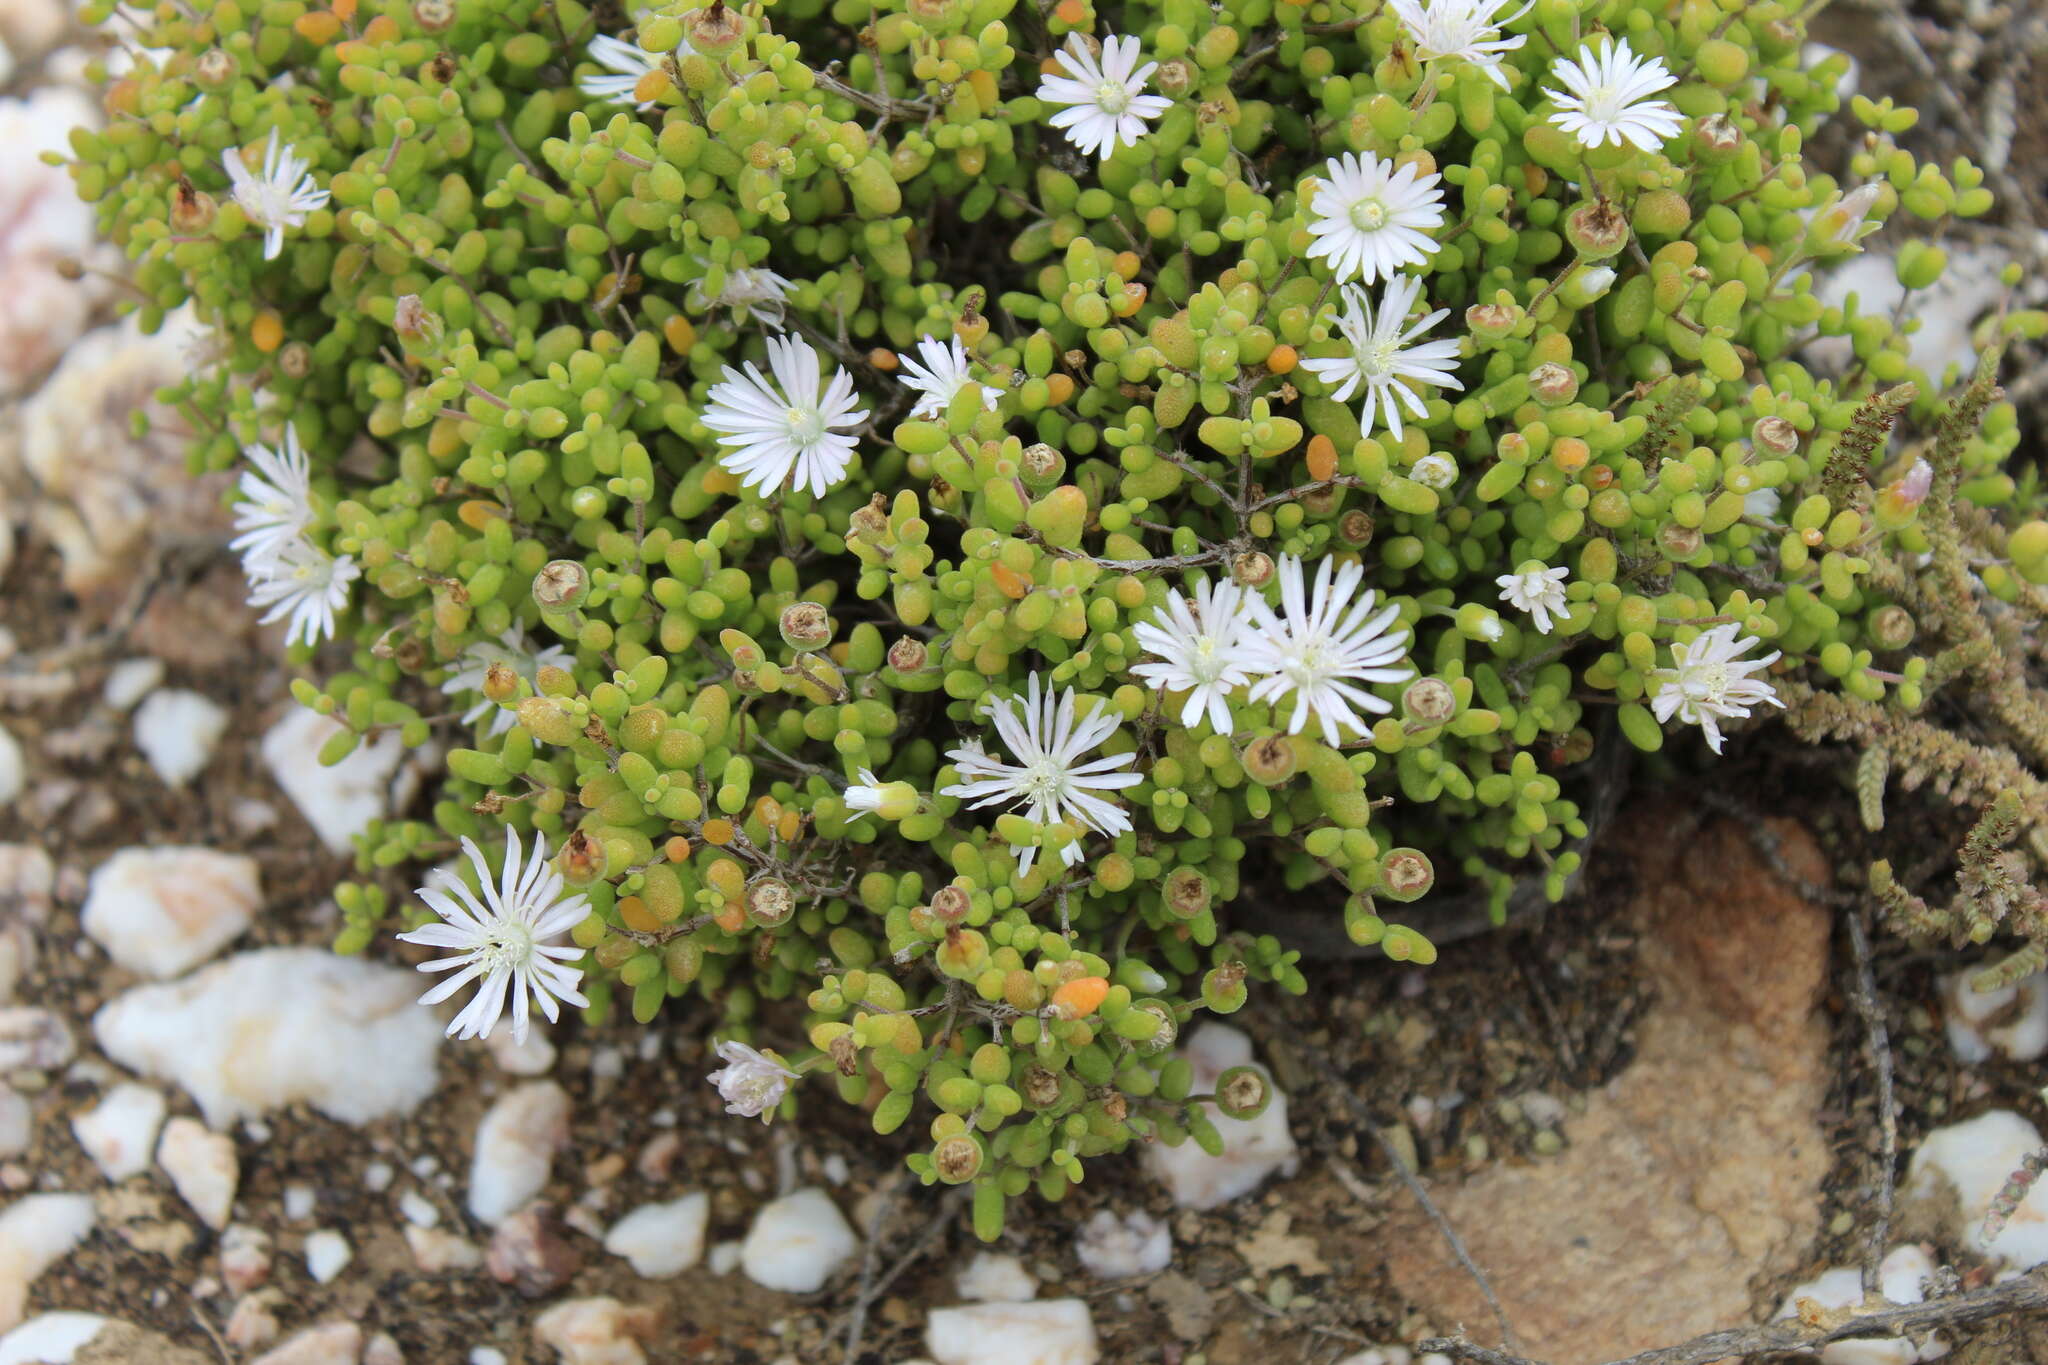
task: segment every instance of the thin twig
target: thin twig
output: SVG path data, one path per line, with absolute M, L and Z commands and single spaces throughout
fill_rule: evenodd
M 1875 987 L 1868 936 L 1860 908 L 1851 908 L 1846 917 L 1857 973 L 1856 1006 L 1866 1027 L 1867 1043 L 1876 1075 L 1881 1123 L 1881 1168 L 1877 1217 L 1870 1234 L 1862 1271 L 1862 1285 L 1867 1296 L 1880 1294 L 1879 1266 L 1890 1238 L 1895 1195 L 1895 1175 L 1898 1137 L 1892 1061 L 1887 1029 Z

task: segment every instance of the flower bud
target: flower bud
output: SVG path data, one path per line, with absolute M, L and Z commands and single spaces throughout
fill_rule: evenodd
M 1254 589 L 1261 588 L 1272 580 L 1275 570 L 1274 561 L 1262 551 L 1252 550 L 1235 555 L 1231 561 L 1232 580 L 1242 586 Z
M 787 882 L 770 874 L 761 874 L 747 884 L 744 897 L 745 908 L 749 919 L 756 924 L 768 928 L 775 928 L 784 924 L 792 917 L 795 907 L 795 895 Z
M 182 235 L 199 235 L 208 232 L 214 223 L 218 206 L 212 196 L 193 187 L 188 179 L 181 176 L 174 190 L 169 215 L 169 222 L 174 231 Z
M 937 889 L 931 900 L 931 910 L 933 915 L 944 924 L 956 925 L 964 921 L 972 907 L 968 893 L 957 886 L 948 885 Z
M 1021 1077 L 1020 1092 L 1028 1104 L 1035 1108 L 1048 1108 L 1058 1103 L 1062 1095 L 1062 1087 L 1058 1075 L 1039 1064 L 1034 1063 L 1026 1067 Z
M 313 355 L 310 346 L 301 341 L 293 340 L 279 350 L 277 359 L 278 369 L 286 378 L 296 380 L 306 378 L 313 370 Z
M 579 828 L 571 832 L 558 852 L 555 861 L 557 870 L 569 886 L 576 887 L 588 886 L 605 876 L 607 869 L 607 855 L 601 842 Z
M 792 649 L 800 651 L 815 651 L 823 648 L 831 641 L 834 631 L 834 623 L 823 606 L 807 601 L 790 604 L 781 612 L 778 625 L 783 642 Z
M 1508 303 L 1476 304 L 1467 308 L 1465 318 L 1468 330 L 1483 339 L 1498 340 L 1505 339 L 1524 318 L 1524 311 L 1519 305 Z
M 1491 644 L 1501 639 L 1504 633 L 1504 628 L 1497 611 L 1480 603 L 1465 603 L 1458 609 L 1454 622 L 1459 632 L 1467 638 L 1478 642 Z
M 1531 393 L 1546 407 L 1556 407 L 1573 401 L 1578 394 L 1579 382 L 1572 370 L 1561 364 L 1546 362 L 1535 367 L 1528 376 Z
M 589 595 L 589 573 L 579 561 L 562 559 L 550 561 L 536 575 L 532 583 L 532 595 L 535 602 L 544 612 L 574 611 L 580 608 Z
M 1264 1074 L 1255 1067 L 1242 1065 L 1225 1069 L 1217 1079 L 1214 1089 L 1216 1108 L 1232 1119 L 1247 1120 L 1258 1117 L 1270 1104 L 1274 1089 Z
M 1162 890 L 1164 903 L 1168 912 L 1181 919 L 1193 919 L 1209 908 L 1212 897 L 1212 887 L 1207 876 L 1195 867 L 1183 866 L 1173 870 L 1166 878 Z
M 487 667 L 481 689 L 486 698 L 496 703 L 510 702 L 517 695 L 519 679 L 515 670 L 505 662 L 493 660 Z
M 1558 296 L 1564 304 L 1574 309 L 1586 307 L 1607 294 L 1617 277 L 1616 271 L 1608 266 L 1601 265 L 1589 267 L 1582 266 L 1571 274 L 1559 291 Z
M 1446 454 L 1437 452 L 1422 456 L 1409 471 L 1409 478 L 1425 487 L 1441 492 L 1450 489 L 1456 481 L 1458 468 L 1454 460 Z
M 1247 1001 L 1249 992 L 1244 983 L 1245 969 L 1241 962 L 1231 961 L 1217 966 L 1206 973 L 1201 984 L 1202 1003 L 1213 1012 L 1221 1014 L 1233 1013 Z
M 457 16 L 456 0 L 415 0 L 412 8 L 415 21 L 425 32 L 432 33 L 442 32 L 453 26 Z
M 689 46 L 696 52 L 714 61 L 722 59 L 734 51 L 745 38 L 745 24 L 741 15 L 726 6 L 722 0 L 712 0 L 709 5 L 691 12 L 684 18 L 684 29 Z
M 1054 447 L 1044 442 L 1038 442 L 1024 448 L 1019 459 L 1019 471 L 1026 484 L 1036 490 L 1043 490 L 1057 485 L 1064 474 L 1067 464 L 1064 455 Z
M 961 1184 L 971 1179 L 980 1172 L 985 1158 L 984 1151 L 978 1139 L 968 1134 L 955 1134 L 938 1142 L 932 1152 L 932 1166 L 941 1181 L 948 1184 Z
M 1238 756 L 1247 774 L 1262 785 L 1270 787 L 1283 784 L 1294 776 L 1299 766 L 1299 755 L 1294 743 L 1285 735 L 1272 734 L 1253 739 Z
M 1565 236 L 1581 258 L 1598 260 L 1613 256 L 1626 246 L 1630 233 L 1628 221 L 1614 205 L 1604 197 L 1594 202 L 1580 204 L 1567 215 L 1565 222 Z
M 1895 604 L 1888 604 L 1873 611 L 1868 619 L 1868 629 L 1873 644 L 1884 650 L 1904 649 L 1911 644 L 1916 634 L 1916 622 L 1909 611 Z
M 445 337 L 445 324 L 439 316 L 426 308 L 417 294 L 406 294 L 397 299 L 394 310 L 393 329 L 408 350 L 422 356 L 432 356 L 440 353 Z
M 239 61 L 235 56 L 222 48 L 214 47 L 207 50 L 198 57 L 191 72 L 193 81 L 200 89 L 210 92 L 218 92 L 231 83 L 239 73 Z
M 1744 143 L 1744 134 L 1725 114 L 1715 113 L 1699 121 L 1695 128 L 1694 147 L 1703 159 L 1711 163 L 1721 163 L 1733 157 Z
M 1344 513 L 1338 524 L 1338 535 L 1347 544 L 1361 549 L 1372 541 L 1375 530 L 1374 519 L 1362 509 L 1353 509 Z
M 1659 550 L 1667 558 L 1677 562 L 1689 562 L 1699 554 L 1703 545 L 1703 534 L 1697 529 L 1672 522 L 1660 528 L 1656 537 Z
M 1797 450 L 1800 438 L 1797 428 L 1790 422 L 1782 417 L 1768 416 L 1759 419 L 1752 427 L 1751 440 L 1756 447 L 1773 455 L 1787 455 Z
M 1414 722 L 1427 726 L 1440 726 L 1452 719 L 1458 710 L 1455 695 L 1449 684 L 1438 678 L 1422 677 L 1410 684 L 1401 695 L 1404 714 Z
M 1380 862 L 1380 893 L 1400 902 L 1414 901 L 1429 891 L 1434 884 L 1435 874 L 1430 859 L 1419 850 L 1412 848 L 1394 848 L 1383 855 Z
M 905 635 L 891 644 L 886 655 L 888 666 L 901 674 L 912 674 L 923 671 L 929 664 L 929 650 L 923 641 L 913 636 Z

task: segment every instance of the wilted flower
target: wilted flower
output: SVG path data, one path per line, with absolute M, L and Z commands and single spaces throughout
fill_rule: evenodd
M 1531 616 L 1539 633 L 1546 634 L 1552 630 L 1552 617 L 1562 617 L 1567 609 L 1565 582 L 1570 572 L 1568 567 L 1551 568 L 1532 560 L 1522 565 L 1516 572 L 1495 578 L 1502 600 Z
M 798 1074 L 770 1056 L 740 1042 L 729 1040 L 717 1044 L 716 1055 L 728 1065 L 710 1073 L 707 1079 L 717 1088 L 729 1114 L 746 1117 L 761 1117 L 766 1123 L 787 1092 L 790 1082 L 799 1079 Z

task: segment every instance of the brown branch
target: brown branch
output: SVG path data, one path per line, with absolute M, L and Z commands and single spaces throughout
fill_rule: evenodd
M 1857 975 L 1855 1005 L 1863 1020 L 1877 1081 L 1881 1126 L 1879 1205 L 1862 1269 L 1862 1285 L 1866 1296 L 1878 1295 L 1880 1287 L 1879 1266 L 1890 1238 L 1894 1204 L 1898 1136 L 1892 1064 L 1888 1034 L 1873 976 L 1869 941 L 1860 908 L 1852 908 L 1846 915 Z

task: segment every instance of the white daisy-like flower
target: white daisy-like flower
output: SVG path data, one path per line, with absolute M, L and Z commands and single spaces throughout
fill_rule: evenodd
M 1497 12 L 1513 0 L 1390 0 L 1391 6 L 1413 40 L 1418 54 L 1424 61 L 1456 57 L 1480 68 L 1504 91 L 1510 87 L 1501 65 L 1504 54 L 1522 46 L 1527 39 L 1522 34 L 1503 38 L 1500 29 L 1522 17 L 1534 4 L 1529 0 L 1511 14 L 1503 16 Z
M 260 172 L 251 172 L 238 145 L 223 152 L 223 164 L 231 182 L 233 197 L 251 223 L 265 229 L 265 260 L 274 259 L 281 250 L 285 229 L 301 227 L 309 213 L 327 205 L 330 192 L 316 188 L 310 173 L 310 163 L 280 141 L 276 128 L 269 135 Z
M 263 559 L 244 558 L 244 571 L 250 582 L 249 605 L 269 609 L 259 620 L 266 625 L 288 617 L 287 645 L 303 641 L 309 647 L 334 634 L 336 613 L 347 608 L 351 585 L 361 573 L 351 555 L 331 556 L 303 537 L 287 544 Z
M 857 408 L 853 380 L 838 366 L 827 381 L 819 355 L 807 342 L 792 336 L 771 336 L 766 343 L 775 383 L 771 384 L 752 362 L 745 362 L 744 373 L 724 366 L 724 380 L 712 387 L 702 422 L 719 435 L 719 462 L 745 485 L 766 494 L 787 484 L 820 497 L 846 476 L 857 440 L 833 429 L 858 424 L 868 412 Z
M 1567 610 L 1565 581 L 1569 576 L 1569 567 L 1546 568 L 1540 561 L 1530 560 L 1515 572 L 1496 577 L 1500 598 L 1516 609 L 1530 614 L 1540 635 L 1551 633 L 1553 616 L 1561 619 Z
M 475 694 L 478 699 L 461 716 L 462 724 L 473 725 L 488 715 L 491 719 L 485 733 L 493 737 L 504 733 L 517 723 L 517 711 L 501 706 L 481 694 L 489 668 L 496 663 L 511 668 L 520 678 L 537 687 L 539 670 L 544 667 L 570 668 L 574 659 L 563 646 L 550 644 L 536 652 L 532 648 L 522 627 L 515 624 L 501 633 L 496 640 L 482 640 L 465 647 L 458 659 L 456 668 L 439 687 L 444 695 L 458 698 Z
M 1409 471 L 1409 477 L 1415 482 L 1440 492 L 1449 490 L 1456 482 L 1458 468 L 1455 462 L 1449 455 L 1439 452 L 1432 452 L 1418 459 Z
M 1357 277 L 1368 285 L 1407 266 L 1423 264 L 1440 249 L 1429 233 L 1444 223 L 1443 197 L 1438 173 L 1418 177 L 1414 163 L 1399 165 L 1375 156 L 1348 153 L 1328 159 L 1322 177 L 1316 179 L 1309 232 L 1315 237 L 1306 254 L 1312 259 L 1326 259 L 1338 282 Z
M 898 352 L 903 371 L 899 381 L 920 395 L 909 414 L 913 419 L 941 417 L 964 384 L 979 383 L 985 410 L 994 410 L 1000 400 L 1000 392 L 995 386 L 980 383 L 972 376 L 970 358 L 962 341 L 956 336 L 946 343 L 927 335 L 917 343 L 917 356 Z
M 310 464 L 291 424 L 287 423 L 282 441 L 276 449 L 257 443 L 244 446 L 242 452 L 253 468 L 239 475 L 238 488 L 241 498 L 232 511 L 236 534 L 229 547 L 257 565 L 271 561 L 291 543 L 301 539 L 317 518 L 312 504 Z
M 1671 645 L 1672 667 L 1655 669 L 1648 676 L 1653 689 L 1651 705 L 1657 720 L 1667 723 L 1675 714 L 1682 723 L 1700 725 L 1713 752 L 1720 754 L 1723 742 L 1719 720 L 1749 716 L 1750 707 L 1761 702 L 1783 708 L 1772 684 L 1751 676 L 1780 658 L 1778 650 L 1760 659 L 1748 660 L 1738 657 L 1760 641 L 1755 637 L 1739 636 L 1739 623 L 1727 623 L 1707 629 L 1690 642 Z
M 726 266 L 721 289 L 715 297 L 707 294 L 702 276 L 690 284 L 685 296 L 685 305 L 694 312 L 703 313 L 720 306 L 731 308 L 735 319 L 744 316 L 759 324 L 779 329 L 784 319 L 787 291 L 793 286 L 791 281 L 764 267 L 736 265 Z M 711 268 L 709 261 L 697 259 L 708 275 Z
M 1348 284 L 1343 289 L 1345 308 L 1335 319 L 1351 354 L 1327 358 L 1305 358 L 1299 363 L 1332 388 L 1330 397 L 1344 403 L 1362 388 L 1361 431 L 1369 436 L 1382 416 L 1389 432 L 1398 440 L 1403 434 L 1402 404 L 1419 420 L 1427 417 L 1427 403 L 1405 381 L 1462 390 L 1464 386 L 1453 373 L 1461 343 L 1448 339 L 1411 344 L 1449 314 L 1437 308 L 1411 324 L 1406 321 L 1423 288 L 1420 278 L 1403 274 L 1390 278 L 1377 309 L 1366 291 Z
M 1143 781 L 1141 774 L 1117 771 L 1135 762 L 1136 754 L 1123 754 L 1081 762 L 1081 757 L 1117 732 L 1120 717 L 1106 704 L 1079 720 L 1072 687 L 1055 696 L 1035 671 L 1029 678 L 1027 696 L 1001 699 L 988 707 L 996 730 L 1017 762 L 1009 763 L 990 758 L 975 740 L 947 752 L 964 779 L 942 790 L 941 795 L 961 797 L 974 810 L 1005 802 L 1026 802 L 1025 818 L 1041 826 L 1069 819 L 1099 833 L 1116 835 L 1134 828 L 1126 812 L 1092 792 L 1125 788 Z M 1078 841 L 1062 850 L 1062 861 L 1069 866 L 1083 857 Z M 1028 872 L 1038 850 L 1027 847 L 1020 858 L 1020 873 Z
M 1079 33 L 1069 33 L 1063 49 L 1052 58 L 1066 75 L 1044 75 L 1034 97 L 1044 103 L 1064 106 L 1049 119 L 1080 152 L 1097 154 L 1105 162 L 1120 144 L 1136 146 L 1148 130 L 1147 121 L 1161 116 L 1173 106 L 1168 98 L 1141 93 L 1158 63 L 1149 61 L 1139 67 L 1140 43 L 1136 37 L 1104 37 L 1099 62 Z
M 661 69 L 663 55 L 644 51 L 637 44 L 609 35 L 600 34 L 592 38 L 586 49 L 587 58 L 604 69 L 603 73 L 591 73 L 579 77 L 576 82 L 578 89 L 589 98 L 621 106 L 636 104 L 635 91 L 641 79 L 650 72 Z M 654 107 L 653 102 L 639 101 L 636 106 L 643 111 Z
M 529 859 L 525 857 L 517 830 L 508 830 L 503 869 L 495 884 L 487 858 L 470 838 L 460 840 L 480 883 L 477 892 L 443 868 L 431 871 L 418 896 L 442 921 L 396 936 L 403 941 L 454 951 L 454 955 L 421 963 L 424 972 L 455 972 L 419 998 L 421 1004 L 436 1005 L 472 981 L 479 982 L 477 991 L 449 1025 L 448 1034 L 459 1038 L 488 1037 L 500 1020 L 510 995 L 513 1040 L 523 1043 L 529 1030 L 530 998 L 551 1023 L 560 1017 L 557 1001 L 581 1007 L 588 1003 L 578 988 L 581 971 L 565 964 L 584 955 L 581 947 L 548 943 L 589 916 L 589 901 L 580 893 L 564 896 L 563 878 L 549 863 L 538 833 Z
M 1245 645 L 1252 621 L 1246 606 L 1247 592 L 1241 585 L 1227 580 L 1217 584 L 1205 577 L 1196 584 L 1193 608 L 1178 590 L 1170 591 L 1166 602 L 1133 630 L 1139 646 L 1160 659 L 1138 663 L 1131 671 L 1157 689 L 1188 694 L 1179 715 L 1182 726 L 1193 727 L 1206 712 L 1213 731 L 1227 735 L 1233 731 L 1229 702 L 1231 691 L 1252 681 Z
M 1283 553 L 1277 565 L 1282 601 L 1277 612 L 1257 595 L 1248 599 L 1254 625 L 1248 648 L 1250 666 L 1258 676 L 1249 694 L 1253 701 L 1275 701 L 1292 694 L 1292 709 L 1287 725 L 1289 733 L 1300 733 L 1313 716 L 1330 746 L 1341 744 L 1343 729 L 1362 734 L 1370 729 L 1359 713 L 1390 713 L 1391 704 L 1369 692 L 1363 684 L 1400 682 L 1413 678 L 1415 671 L 1404 659 L 1409 635 L 1406 627 L 1389 630 L 1400 614 L 1398 604 L 1390 603 L 1376 613 L 1377 595 L 1373 590 L 1354 597 L 1365 569 L 1354 561 L 1337 570 L 1333 558 L 1323 558 L 1311 589 L 1305 581 L 1303 559 Z
M 710 1073 L 707 1078 L 718 1090 L 727 1107 L 726 1113 L 746 1117 L 761 1117 L 766 1123 L 798 1074 L 774 1059 L 745 1044 L 729 1040 L 719 1044 L 715 1053 L 727 1066 Z
M 1675 106 L 1649 97 L 1677 83 L 1659 57 L 1638 58 L 1626 39 L 1610 39 L 1597 53 L 1591 41 L 1581 45 L 1577 61 L 1559 57 L 1551 73 L 1566 89 L 1545 88 L 1542 93 L 1559 107 L 1549 120 L 1589 148 L 1627 143 L 1645 152 L 1655 152 L 1683 126 Z

